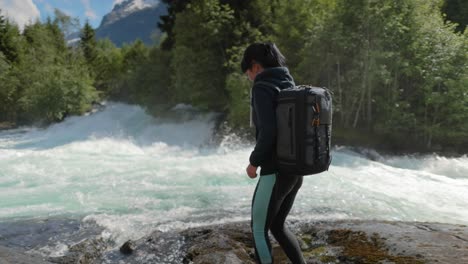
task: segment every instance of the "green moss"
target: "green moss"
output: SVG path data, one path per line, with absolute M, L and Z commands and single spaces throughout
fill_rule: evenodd
M 320 256 L 319 258 L 321 262 L 328 263 L 333 263 L 337 262 L 337 258 L 333 256 L 323 255 L 325 256 Z
M 417 257 L 399 255 L 395 256 L 390 254 L 390 252 L 386 249 L 382 238 L 380 238 L 378 234 L 374 233 L 370 238 L 364 232 L 358 231 L 353 231 L 346 229 L 331 230 L 327 239 L 330 245 L 342 247 L 343 249 L 343 257 L 350 261 L 366 264 L 380 263 L 384 261 L 389 261 L 396 264 L 422 264 L 425 262 Z
M 314 255 L 316 256 L 321 255 L 325 253 L 326 253 L 326 247 L 324 246 L 319 247 L 315 248 L 310 251 L 309 252 Z
M 308 258 L 309 257 L 316 259 L 319 259 L 321 262 L 326 263 L 332 263 L 337 261 L 337 260 L 336 256 L 327 255 L 327 247 L 325 246 L 320 246 L 303 252 L 304 257 Z
M 308 245 L 310 245 L 312 242 L 312 236 L 307 234 L 303 235 L 302 234 L 301 239 Z

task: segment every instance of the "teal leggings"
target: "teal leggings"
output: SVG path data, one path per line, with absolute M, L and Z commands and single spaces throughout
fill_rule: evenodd
M 253 196 L 252 205 L 251 226 L 254 240 L 255 252 L 257 262 L 262 264 L 267 263 L 273 263 L 271 251 L 271 245 L 268 236 L 269 229 L 293 264 L 300 264 L 305 263 L 298 241 L 294 235 L 285 225 L 285 220 L 293 205 L 296 195 L 302 184 L 303 176 L 281 176 L 277 174 L 261 175 Z

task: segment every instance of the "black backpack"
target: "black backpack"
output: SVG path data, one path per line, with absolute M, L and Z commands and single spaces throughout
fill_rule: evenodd
M 307 175 L 316 174 L 328 170 L 332 158 L 330 154 L 331 144 L 332 112 L 332 99 L 331 92 L 327 89 L 305 85 L 301 85 L 286 89 L 281 90 L 270 83 L 261 82 L 269 87 L 273 87 L 279 91 L 277 99 L 276 115 L 277 123 L 277 146 L 276 150 L 277 154 L 278 169 L 280 174 L 289 175 Z

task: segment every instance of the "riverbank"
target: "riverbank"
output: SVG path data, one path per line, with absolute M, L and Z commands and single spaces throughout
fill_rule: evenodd
M 122 245 L 116 245 L 107 239 L 104 232 L 95 226 L 71 220 L 56 220 L 2 224 L 3 227 L 7 226 L 32 231 L 13 234 L 4 228 L 0 229 L 0 260 L 4 263 L 48 264 L 53 263 L 65 264 L 118 263 L 138 264 L 143 263 L 193 263 L 218 264 L 255 263 L 249 222 L 230 223 L 163 232 L 155 231 L 137 240 L 128 241 Z M 468 227 L 464 225 L 443 224 L 439 223 L 343 220 L 339 221 L 290 221 L 288 225 L 297 235 L 307 263 L 313 264 L 332 263 L 412 263 L 468 263 Z M 271 237 L 275 263 L 289 263 L 278 244 Z M 68 243 L 63 244 L 65 234 L 72 235 Z M 51 247 L 55 239 L 60 240 L 60 247 Z
M 9 122 L 0 122 L 0 131 L 2 130 L 6 130 L 13 129 L 17 128 L 17 125 L 13 123 Z

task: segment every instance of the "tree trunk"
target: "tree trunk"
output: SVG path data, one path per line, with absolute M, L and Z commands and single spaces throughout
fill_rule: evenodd
M 342 99 L 341 81 L 341 72 L 340 65 L 340 61 L 338 58 L 337 65 L 337 78 L 338 96 L 338 109 L 340 109 L 340 113 L 341 121 L 343 122 L 345 117 L 344 116 L 343 106 Z
M 367 111 L 366 115 L 367 127 L 370 131 L 372 119 L 372 93 L 371 78 L 370 74 L 371 74 L 372 63 L 370 50 L 372 49 L 371 33 L 370 30 L 369 15 L 367 16 L 366 25 L 366 31 L 367 57 L 366 55 L 367 65 L 366 79 L 367 91 Z M 368 9 L 367 12 L 369 12 Z
M 370 77 L 367 77 L 367 127 L 370 131 L 371 128 L 372 122 L 372 90 L 371 79 Z M 369 76 L 370 72 L 370 69 L 372 65 L 369 65 L 369 69 L 367 75 L 368 76 Z
M 361 109 L 361 107 L 365 97 L 365 84 L 363 84 L 363 89 L 361 89 L 361 95 L 359 100 L 358 107 L 356 111 L 354 120 L 353 125 L 353 126 L 351 127 L 356 128 L 358 122 Z
M 346 128 L 350 126 L 352 115 L 354 112 L 355 106 L 358 101 L 358 99 L 359 98 L 355 97 L 352 102 L 350 106 L 351 107 L 346 107 L 346 104 L 345 107 L 348 110 L 344 112 L 345 117 L 345 121 L 344 124 Z
M 367 49 L 366 54 L 364 61 L 364 71 L 362 79 L 362 84 L 360 98 L 357 111 L 356 112 L 353 124 L 353 128 L 356 128 L 358 122 L 361 109 L 363 103 L 365 98 L 366 91 L 367 91 L 366 87 L 368 75 L 369 61 L 368 56 L 369 58 L 369 49 Z

